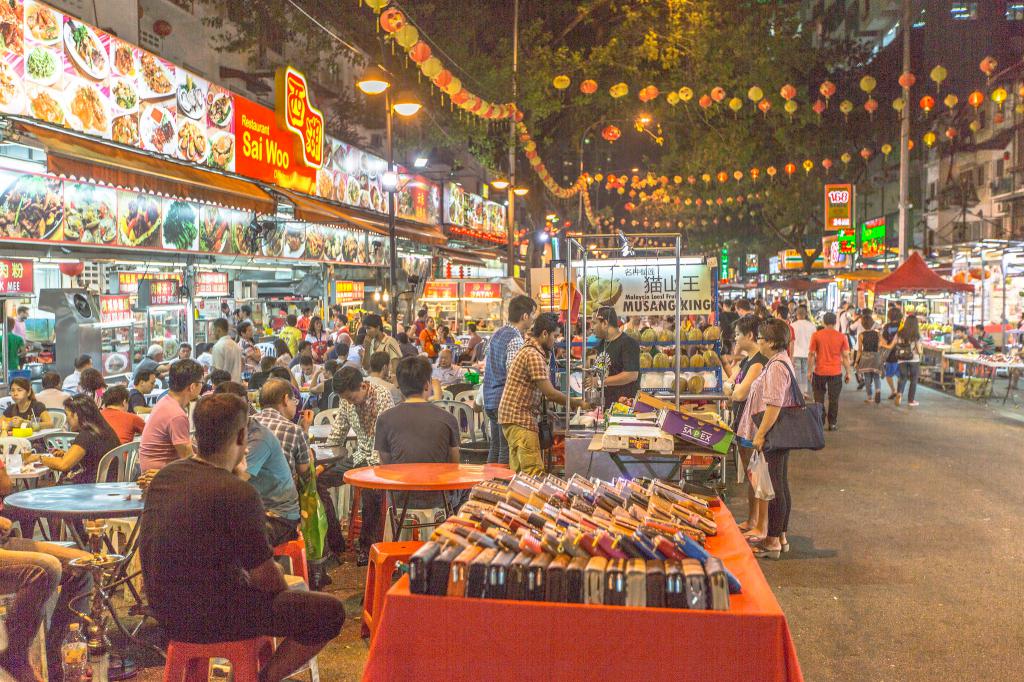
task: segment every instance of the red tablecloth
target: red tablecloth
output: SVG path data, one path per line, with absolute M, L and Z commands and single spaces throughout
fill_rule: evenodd
M 650 680 L 799 681 L 803 679 L 786 619 L 727 507 L 716 509 L 719 534 L 708 541 L 708 551 L 721 558 L 742 583 L 744 593 L 731 596 L 730 612 L 600 606 L 425 596 L 410 594 L 405 576 L 388 592 L 364 674 L 365 680 Z

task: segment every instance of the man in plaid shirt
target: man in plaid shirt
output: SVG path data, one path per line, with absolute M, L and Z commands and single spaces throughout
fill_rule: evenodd
M 549 359 L 558 337 L 560 328 L 556 316 L 552 313 L 542 313 L 534 322 L 528 339 L 509 365 L 507 377 L 498 410 L 498 421 L 501 425 L 509 446 L 509 467 L 516 472 L 522 471 L 532 475 L 543 475 L 543 467 L 537 423 L 540 415 L 541 397 L 565 405 L 567 397 L 552 385 L 549 372 Z M 572 408 L 585 406 L 584 400 L 572 397 L 570 404 Z
M 291 384 L 281 379 L 270 379 L 263 386 L 260 393 L 260 403 L 263 408 L 254 418 L 275 435 L 278 440 L 294 474 L 306 474 L 310 467 L 310 446 L 303 428 L 293 421 L 297 412 L 299 404 L 292 391 Z
M 377 420 L 380 414 L 394 405 L 390 392 L 381 386 L 366 381 L 361 371 L 353 366 L 344 366 L 335 375 L 333 381 L 335 391 L 341 398 L 339 409 L 327 441 L 329 448 L 344 444 L 350 428 L 355 432 L 357 443 L 351 458 L 355 467 L 380 465 L 379 454 L 373 449 Z M 368 564 L 368 554 L 371 544 L 382 541 L 384 519 L 382 515 L 383 492 L 364 488 L 361 492 L 362 521 L 357 559 L 358 567 Z M 318 483 L 328 486 L 344 473 L 334 468 L 320 477 Z M 328 516 L 336 515 L 328 508 Z M 338 480 L 334 485 L 340 485 L 342 481 Z

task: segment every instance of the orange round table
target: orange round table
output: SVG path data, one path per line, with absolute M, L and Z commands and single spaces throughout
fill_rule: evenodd
M 481 482 L 497 478 L 510 479 L 514 474 L 507 466 L 492 464 L 478 465 L 447 463 L 408 463 L 360 467 L 345 472 L 343 481 L 355 487 L 385 491 L 393 538 L 398 538 L 408 512 L 409 493 L 423 491 L 451 491 L 468 489 Z M 396 513 L 395 493 L 401 493 L 401 510 Z M 446 517 L 452 512 L 448 496 L 444 496 Z M 416 524 L 416 528 L 435 524 Z

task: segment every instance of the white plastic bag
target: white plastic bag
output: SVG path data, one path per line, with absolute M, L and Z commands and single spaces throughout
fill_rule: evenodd
M 760 500 L 769 501 L 774 499 L 775 495 L 766 460 L 763 453 L 759 450 L 755 450 L 750 458 L 747 473 L 749 481 L 756 498 Z

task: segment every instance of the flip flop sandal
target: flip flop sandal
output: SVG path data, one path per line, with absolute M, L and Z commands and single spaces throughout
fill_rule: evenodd
M 779 560 L 781 553 L 781 548 L 771 550 L 759 545 L 753 548 L 753 553 L 756 558 L 762 559 Z

